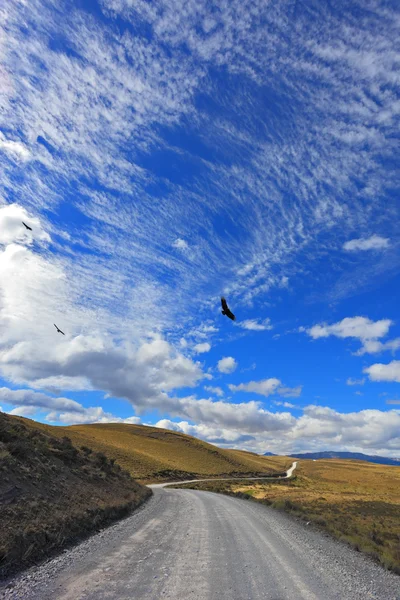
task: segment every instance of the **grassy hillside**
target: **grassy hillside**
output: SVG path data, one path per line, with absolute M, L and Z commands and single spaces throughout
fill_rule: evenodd
M 400 574 L 400 467 L 381 465 L 355 461 L 331 459 L 333 460 L 299 461 L 295 480 L 285 480 L 278 482 L 245 483 L 241 482 L 216 482 L 197 484 L 191 487 L 233 494 L 254 499 L 291 513 L 330 532 L 333 536 L 350 544 L 355 548 L 369 555 L 390 569 Z
M 88 447 L 74 447 L 68 437 L 55 437 L 35 426 L 34 422 L 0 413 L 0 576 L 3 577 L 44 557 L 56 550 L 117 518 L 125 515 L 140 504 L 151 494 L 150 490 L 135 482 L 128 473 L 104 455 L 93 451 Z
M 135 478 L 143 482 L 151 482 L 187 478 L 228 475 L 258 475 L 281 471 L 291 465 L 292 459 L 285 457 L 265 457 L 246 452 L 233 450 L 224 450 L 190 436 L 168 430 L 138 425 L 120 424 L 98 424 L 61 427 L 50 426 L 23 419 L 23 422 L 34 428 L 57 437 L 68 436 L 76 446 L 84 445 L 115 460 Z

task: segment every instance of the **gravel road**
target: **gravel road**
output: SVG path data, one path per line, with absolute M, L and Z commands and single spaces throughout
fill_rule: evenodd
M 31 569 L 10 583 L 13 587 L 0 588 L 0 599 L 51 600 L 157 600 L 166 598 L 182 600 L 400 600 L 400 577 L 389 573 L 354 551 L 278 511 L 247 501 L 202 491 L 155 488 L 153 497 L 134 514 L 42 565 Z

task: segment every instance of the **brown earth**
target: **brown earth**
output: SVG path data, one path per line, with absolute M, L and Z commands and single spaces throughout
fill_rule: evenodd
M 137 482 L 112 459 L 85 446 L 74 446 L 64 431 L 62 436 L 54 437 L 45 429 L 35 427 L 34 422 L 0 413 L 0 577 L 4 577 L 41 559 L 98 529 L 116 519 L 128 514 L 151 495 L 151 491 Z

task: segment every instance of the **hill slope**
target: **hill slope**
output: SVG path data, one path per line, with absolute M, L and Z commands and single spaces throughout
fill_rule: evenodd
M 84 536 L 103 525 L 128 513 L 151 495 L 151 491 L 133 480 L 128 473 L 101 454 L 95 453 L 88 448 L 75 449 L 68 437 L 54 437 L 36 427 L 34 422 L 0 413 L 0 573 L 1 577 L 28 565 L 71 542 Z
M 372 455 L 368 455 L 361 453 L 346 452 L 324 451 L 324 452 L 293 454 L 291 456 L 296 458 L 309 460 L 330 459 L 346 459 L 364 461 L 379 464 L 396 466 L 400 466 L 400 459 L 396 459 Z
M 110 423 L 106 424 L 77 425 L 65 427 L 47 425 L 24 419 L 24 423 L 34 428 L 57 437 L 68 436 L 77 447 L 83 445 L 114 459 L 136 479 L 149 482 L 187 478 L 228 475 L 252 475 L 279 472 L 291 465 L 291 459 L 284 457 L 265 457 L 243 451 L 222 449 L 185 434 L 148 426 Z

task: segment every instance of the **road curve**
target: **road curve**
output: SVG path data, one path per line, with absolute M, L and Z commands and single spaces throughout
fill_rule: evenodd
M 235 477 L 213 478 L 199 479 L 183 480 L 171 482 L 167 482 L 149 485 L 150 488 L 164 488 L 170 486 L 191 483 L 213 481 L 232 481 L 245 480 L 273 480 L 286 479 L 291 477 L 293 473 L 297 466 L 297 461 L 295 461 L 290 468 L 286 471 L 286 475 L 279 477 L 266 476 L 256 477 L 241 477 L 243 478 Z
M 0 598 L 17 600 L 157 600 L 166 598 L 179 600 L 400 600 L 400 578 L 385 571 L 359 554 L 282 513 L 252 502 L 201 491 L 155 488 L 153 497 L 137 512 L 40 567 L 33 568 L 12 582 L 14 587 L 0 589 Z

